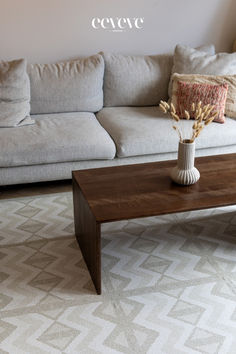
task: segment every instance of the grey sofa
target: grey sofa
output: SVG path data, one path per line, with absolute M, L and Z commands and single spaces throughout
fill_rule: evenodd
M 31 94 L 31 115 L 36 124 L 12 128 L 0 128 L 0 185 L 5 185 L 64 179 L 71 179 L 71 170 L 149 162 L 175 158 L 178 145 L 178 138 L 171 127 L 171 120 L 162 114 L 158 106 L 159 100 L 168 98 L 168 84 L 170 79 L 173 57 L 169 55 L 143 56 L 127 56 L 112 54 L 98 54 L 90 58 L 57 64 L 34 64 L 28 66 L 28 74 L 30 78 Z M 212 123 L 196 141 L 196 156 L 211 155 L 236 152 L 236 120 L 227 117 L 225 124 Z

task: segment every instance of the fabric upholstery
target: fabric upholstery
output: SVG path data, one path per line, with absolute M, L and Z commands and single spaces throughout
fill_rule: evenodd
M 188 74 L 173 74 L 172 80 L 173 84 L 171 96 L 171 99 L 175 105 L 176 99 L 177 82 L 182 82 L 202 84 L 217 85 L 224 83 L 228 84 L 228 91 L 226 100 L 225 111 L 226 116 L 236 118 L 236 75 L 217 76 L 213 75 L 208 75 Z
M 200 47 L 201 50 L 188 47 L 180 45 L 177 45 L 174 52 L 172 74 L 176 73 L 181 74 L 192 74 L 215 75 L 232 75 L 236 74 L 236 53 L 222 53 L 214 54 L 210 45 L 208 52 L 207 47 Z M 169 97 L 171 96 L 172 86 L 172 82 L 170 79 L 169 90 Z
M 210 44 L 209 45 L 205 45 L 195 48 L 186 47 L 179 44 L 176 46 L 173 59 L 173 66 L 171 72 L 172 74 L 176 73 L 181 74 L 212 74 L 207 72 L 201 72 L 202 68 L 201 67 L 201 63 L 204 63 L 204 58 L 209 57 L 214 57 L 215 53 L 215 49 L 214 45 Z M 172 86 L 172 80 L 170 80 L 168 91 L 169 97 L 171 96 Z M 220 74 L 214 74 L 217 75 L 222 75 Z
M 168 83 L 170 78 L 171 68 L 173 64 L 173 56 L 169 55 L 139 56 L 127 56 L 119 54 L 103 53 L 105 64 L 104 87 L 104 106 L 148 106 L 157 104 L 162 99 L 167 98 Z
M 41 115 L 35 116 L 35 124 L 27 127 L 4 129 L 0 129 L 0 167 L 29 165 L 73 161 L 103 159 L 112 159 L 115 155 L 115 147 L 114 143 L 108 134 L 101 126 L 93 113 L 81 112 L 79 113 L 71 113 L 59 114 Z
M 213 114 L 217 112 L 218 113 L 214 119 L 215 122 L 221 123 L 225 123 L 225 115 L 224 117 L 226 99 L 228 90 L 228 85 L 224 83 L 223 84 L 215 85 L 203 83 L 195 83 L 178 81 L 175 86 L 173 82 L 172 98 L 172 102 L 176 108 L 177 114 L 180 118 L 185 118 L 185 110 L 189 112 L 192 118 L 196 118 L 196 114 L 191 112 L 192 103 L 196 103 L 201 102 L 203 106 L 209 105 L 214 106 L 212 113 Z M 210 115 L 207 117 L 209 118 L 212 116 Z
M 103 93 L 104 61 L 102 56 L 98 54 L 88 58 L 60 63 L 48 64 L 32 64 L 28 66 L 28 70 L 31 84 L 31 114 L 38 114 L 82 111 L 95 112 L 99 110 L 103 107 Z
M 177 151 L 178 139 L 176 132 L 172 128 L 172 120 L 164 115 L 158 107 L 105 107 L 97 115 L 98 120 L 104 128 L 110 135 L 113 139 L 116 145 L 118 157 L 125 157 L 142 155 L 166 153 Z M 203 149 L 228 145 L 236 145 L 236 121 L 227 117 L 225 124 L 219 124 L 214 122 L 207 126 L 196 141 L 197 149 Z M 185 124 L 186 130 L 192 131 L 191 129 L 193 121 L 182 120 L 181 124 Z
M 67 179 L 71 179 L 71 171 L 80 169 L 97 168 L 123 165 L 168 160 L 177 158 L 177 151 L 174 152 L 158 154 L 146 155 L 123 158 L 117 158 L 109 160 L 90 160 L 71 162 L 65 162 L 45 164 L 39 165 L 11 167 L 6 167 L 0 168 L 0 185 L 6 185 L 24 183 L 28 183 L 59 180 Z M 205 156 L 232 153 L 236 153 L 236 144 L 234 145 L 228 145 L 219 147 L 202 149 L 196 149 L 196 156 Z M 176 143 L 176 150 L 178 146 Z
M 29 78 L 26 69 L 26 59 L 18 59 L 20 60 L 6 61 L 0 61 L 0 128 L 5 127 L 14 127 L 18 125 L 22 125 L 33 124 L 34 122 L 30 117 L 30 87 Z
M 219 53 L 214 55 L 206 53 L 202 51 L 179 45 L 177 45 L 175 49 L 174 58 L 174 62 L 172 71 L 173 73 L 196 74 L 219 75 L 231 75 L 236 74 L 236 53 Z

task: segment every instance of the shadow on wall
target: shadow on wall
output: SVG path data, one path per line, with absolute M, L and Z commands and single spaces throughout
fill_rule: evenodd
M 218 8 L 213 21 L 209 29 L 207 41 L 215 44 L 216 52 L 223 51 L 227 52 L 231 52 L 234 40 L 236 40 L 236 23 L 235 19 L 236 9 L 236 0 L 224 0 Z

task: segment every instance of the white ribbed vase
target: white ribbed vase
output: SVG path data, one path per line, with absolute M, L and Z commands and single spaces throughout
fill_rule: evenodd
M 191 144 L 188 140 L 183 142 L 179 142 L 178 156 L 178 160 L 177 165 L 171 172 L 171 177 L 173 181 L 179 184 L 184 185 L 190 185 L 195 183 L 199 180 L 200 176 L 200 174 L 198 170 L 194 167 L 195 151 L 195 142 L 191 142 Z

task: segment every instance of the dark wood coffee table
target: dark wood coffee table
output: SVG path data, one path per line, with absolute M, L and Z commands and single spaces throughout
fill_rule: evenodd
M 200 180 L 193 186 L 180 186 L 173 183 L 170 178 L 170 170 L 176 165 L 176 161 L 168 161 L 113 167 L 73 171 L 73 188 L 75 231 L 80 248 L 98 294 L 101 294 L 101 224 L 114 221 L 152 216 L 231 205 L 236 204 L 236 154 L 221 155 L 197 158 L 195 164 L 201 175 Z

